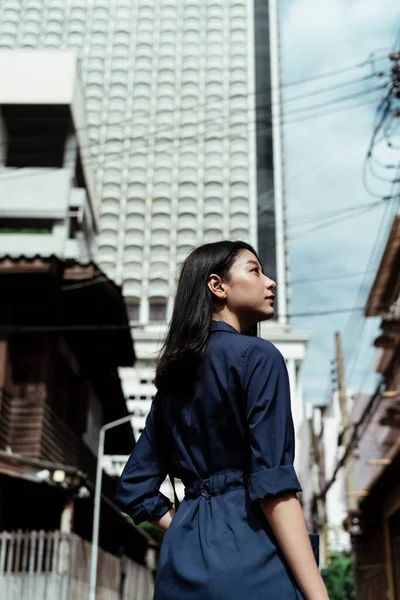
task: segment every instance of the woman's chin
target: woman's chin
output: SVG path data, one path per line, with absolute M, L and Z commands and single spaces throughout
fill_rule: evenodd
M 271 307 L 265 311 L 263 311 L 263 316 L 260 320 L 264 321 L 272 319 L 275 315 L 275 312 L 273 307 Z

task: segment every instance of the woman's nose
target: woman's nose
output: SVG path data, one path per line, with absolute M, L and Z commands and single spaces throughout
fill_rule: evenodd
M 276 287 L 276 282 L 273 280 L 267 277 L 266 285 L 267 289 L 274 290 Z

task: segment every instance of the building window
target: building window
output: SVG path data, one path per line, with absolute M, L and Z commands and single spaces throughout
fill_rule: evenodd
M 12 218 L 0 218 L 0 233 L 21 234 L 51 234 L 54 222 L 49 219 Z
M 71 120 L 68 107 L 64 106 L 32 105 L 23 105 L 10 104 L 2 106 L 2 116 L 7 132 L 6 167 L 50 167 L 61 168 L 63 164 L 66 140 L 70 129 Z
M 129 301 L 128 299 L 127 304 L 127 312 L 129 321 L 139 321 L 139 313 L 140 307 L 138 302 L 136 301 Z
M 166 311 L 167 303 L 164 301 L 150 301 L 149 308 L 149 320 L 155 322 L 161 322 L 165 320 L 166 316 Z

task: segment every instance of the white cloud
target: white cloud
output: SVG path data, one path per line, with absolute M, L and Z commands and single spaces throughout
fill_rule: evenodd
M 374 113 L 383 92 L 377 92 L 348 101 L 347 105 L 370 101 L 369 105 L 291 124 L 285 125 L 285 152 L 289 230 L 292 279 L 323 276 L 332 273 L 361 272 L 365 269 L 382 221 L 383 205 L 366 214 L 320 230 L 302 234 L 295 221 L 306 215 L 344 209 L 357 204 L 375 202 L 363 185 L 363 162 L 373 130 Z M 400 6 L 390 0 L 358 0 L 350 1 L 328 0 L 280 0 L 281 18 L 283 84 L 361 63 L 375 50 L 377 58 L 385 56 L 391 48 L 400 24 Z M 350 315 L 342 314 L 336 316 L 293 319 L 295 328 L 312 330 L 312 337 L 303 374 L 306 396 L 316 402 L 323 401 L 329 378 L 329 361 L 333 356 L 333 338 L 335 329 L 345 330 Z M 286 122 L 311 113 L 287 114 L 302 107 L 317 104 L 373 88 L 383 81 L 378 79 L 355 81 L 372 72 L 370 66 L 366 66 L 342 74 L 301 85 L 291 85 L 284 88 Z M 362 276 L 334 280 L 293 284 L 293 314 L 354 306 L 363 280 Z M 361 360 L 352 367 L 348 383 L 354 387 L 360 385 L 362 374 L 373 370 L 373 351 L 371 344 L 379 321 L 370 319 L 364 324 L 362 314 L 354 313 L 344 339 L 347 357 L 351 355 L 351 348 L 362 347 Z M 378 194 L 388 193 L 389 185 L 371 178 L 370 185 Z M 361 306 L 365 303 L 374 275 L 369 272 L 362 289 Z M 316 90 L 353 80 L 352 85 L 318 94 Z M 380 248 L 375 251 L 374 266 L 378 264 L 385 237 L 383 231 Z M 377 67 L 388 72 L 391 63 L 386 59 L 376 63 Z M 287 102 L 290 98 L 303 93 L 314 94 L 302 100 Z M 381 160 L 393 159 L 392 154 L 381 148 Z M 313 166 L 306 175 L 295 176 Z M 342 106 L 337 103 L 331 110 Z M 368 377 L 369 388 L 373 381 Z

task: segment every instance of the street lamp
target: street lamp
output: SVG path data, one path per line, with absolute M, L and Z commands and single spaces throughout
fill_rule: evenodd
M 104 447 L 105 435 L 106 431 L 123 424 L 133 419 L 133 415 L 132 414 L 106 424 L 100 428 L 98 448 L 98 454 L 94 500 L 93 529 L 91 555 L 90 577 L 89 594 L 89 600 L 96 600 L 97 571 L 98 559 L 99 528 L 100 518 L 101 492 L 102 483 Z

